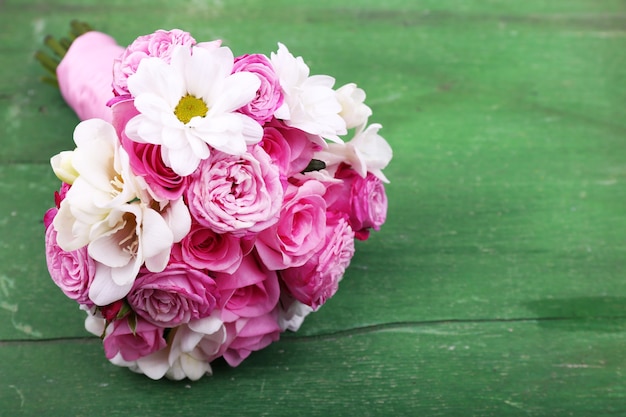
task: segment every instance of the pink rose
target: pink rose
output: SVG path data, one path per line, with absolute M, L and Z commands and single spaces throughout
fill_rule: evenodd
M 227 340 L 222 347 L 223 351 L 223 356 L 227 363 L 233 367 L 237 366 L 254 351 L 261 350 L 280 338 L 281 329 L 278 324 L 276 310 L 261 316 L 250 318 L 240 318 L 234 322 L 225 324 L 227 336 Z
M 161 272 L 155 273 L 143 268 L 139 274 L 127 298 L 129 305 L 140 317 L 153 324 L 162 327 L 174 327 L 180 324 L 209 316 L 216 305 L 217 289 L 215 282 L 206 272 L 195 269 L 184 263 L 171 263 Z
M 89 287 L 95 275 L 95 261 L 88 255 L 86 246 L 70 252 L 61 249 L 56 240 L 57 232 L 51 224 L 46 228 L 45 241 L 45 251 L 48 270 L 52 279 L 55 283 L 63 292 L 68 297 L 83 305 L 93 306 L 93 302 L 88 298 Z
M 278 78 L 268 58 L 261 54 L 248 54 L 236 58 L 234 62 L 233 73 L 245 71 L 257 75 L 261 83 L 255 98 L 249 103 L 238 110 L 240 112 L 252 118 L 262 125 L 272 119 L 275 112 L 282 104 L 284 99 L 282 89 Z
M 322 147 L 313 141 L 310 134 L 296 128 L 288 126 L 281 121 L 274 119 L 264 126 L 264 135 L 260 144 L 279 168 L 282 178 L 288 178 L 304 170 L 307 166 L 313 157 L 314 152 L 319 151 Z
M 173 248 L 173 252 L 180 253 L 179 258 L 195 268 L 199 268 L 217 272 L 232 273 L 239 268 L 243 258 L 251 249 L 253 244 L 250 239 L 237 237 L 228 233 L 217 233 L 212 230 L 197 223 L 193 223 L 189 232 L 175 248 Z
M 220 301 L 221 317 L 224 322 L 233 322 L 240 317 L 257 317 L 268 313 L 276 307 L 280 293 L 278 278 L 274 271 L 268 271 L 256 258 L 253 253 L 244 258 L 239 269 L 232 274 L 216 274 L 215 278 L 220 294 Z
M 299 186 L 291 184 L 287 188 L 283 205 L 281 209 L 278 223 L 260 233 L 255 244 L 258 254 L 265 266 L 271 270 L 279 270 L 303 265 L 324 243 L 325 237 L 326 215 L 326 204 L 323 196 L 326 189 L 322 183 L 316 180 L 307 180 Z
M 74 111 L 80 120 L 96 118 L 111 122 L 111 112 L 106 103 L 114 96 L 111 85 L 113 78 L 111 70 L 114 59 L 122 53 L 124 48 L 118 45 L 112 37 L 100 32 L 90 31 L 75 39 L 58 66 L 56 71 L 60 92 L 67 103 Z
M 329 188 L 329 193 L 333 193 L 333 202 L 329 204 L 329 210 L 342 212 L 348 215 L 350 225 L 355 232 L 357 239 L 365 240 L 369 237 L 370 229 L 379 230 L 381 225 L 386 221 L 387 201 L 384 185 L 380 179 L 369 172 L 364 179 L 355 171 L 342 163 L 335 175 L 336 178 L 343 180 L 343 184 L 339 187 L 335 186 Z
M 195 173 L 191 175 L 191 181 L 186 192 L 187 201 L 191 214 L 199 224 L 210 228 L 218 233 L 232 233 L 243 235 L 249 232 L 258 232 L 276 223 L 283 198 L 283 189 L 279 176 L 278 168 L 272 164 L 271 159 L 261 147 L 256 145 L 249 148 L 249 152 L 238 156 L 215 152 L 207 159 L 202 161 Z
M 148 322 L 137 316 L 133 330 L 129 325 L 128 319 L 116 320 L 109 325 L 112 330 L 108 330 L 103 342 L 106 357 L 111 360 L 119 353 L 125 361 L 134 361 L 166 347 L 167 343 L 163 336 L 163 329 Z
M 158 30 L 151 34 L 139 37 L 129 45 L 113 63 L 113 89 L 117 95 L 128 95 L 127 78 L 135 73 L 141 60 L 147 57 L 157 57 L 168 63 L 170 62 L 172 52 L 175 46 L 180 45 L 193 45 L 197 42 L 189 33 L 176 29 L 170 31 Z
M 281 278 L 292 295 L 299 301 L 316 309 L 323 304 L 336 293 L 340 281 L 354 254 L 354 233 L 348 223 L 343 217 L 336 215 L 329 215 L 326 227 L 326 238 L 323 247 L 310 259 L 302 266 L 294 268 L 290 268 L 280 272 Z
M 161 155 L 161 146 L 147 143 L 140 143 L 132 140 L 126 135 L 125 130 L 126 125 L 130 119 L 139 114 L 134 105 L 133 100 L 124 100 L 112 105 L 113 123 L 121 142 L 121 144 L 128 154 L 131 168 L 134 174 L 143 178 L 154 195 L 160 199 L 171 200 L 176 200 L 183 194 L 188 182 L 187 178 L 177 174 L 168 166 L 164 162 Z

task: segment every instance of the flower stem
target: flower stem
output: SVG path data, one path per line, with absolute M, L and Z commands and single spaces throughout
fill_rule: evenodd
M 75 20 L 70 22 L 69 38 L 65 37 L 57 39 L 50 35 L 46 36 L 43 43 L 50 50 L 46 51 L 39 50 L 35 54 L 35 58 L 49 74 L 41 77 L 41 81 L 53 85 L 58 86 L 58 82 L 56 74 L 56 70 L 61 60 L 65 55 L 69 49 L 72 43 L 75 39 L 83 34 L 93 30 L 89 24 Z

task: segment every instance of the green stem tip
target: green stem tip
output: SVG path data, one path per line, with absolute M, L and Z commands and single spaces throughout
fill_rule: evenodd
M 35 58 L 49 74 L 48 76 L 42 77 L 42 81 L 48 83 L 58 86 L 58 81 L 56 75 L 56 70 L 61 60 L 65 55 L 69 49 L 73 41 L 78 37 L 94 29 L 89 24 L 74 19 L 70 23 L 70 28 L 69 37 L 65 37 L 57 39 L 50 35 L 46 36 L 43 43 L 49 49 L 45 51 L 40 50 L 35 53 Z

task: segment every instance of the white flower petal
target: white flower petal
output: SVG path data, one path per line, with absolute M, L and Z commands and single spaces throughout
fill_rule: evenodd
M 179 199 L 171 201 L 162 214 L 164 219 L 167 223 L 173 235 L 173 242 L 179 242 L 188 234 L 191 227 L 191 217 L 188 209 L 181 196 Z
M 154 380 L 160 379 L 165 376 L 170 367 L 168 360 L 168 349 L 161 349 L 149 355 L 139 358 L 136 362 L 138 369 L 145 375 Z
M 77 223 L 68 201 L 64 200 L 61 203 L 59 210 L 53 220 L 53 225 L 57 233 L 57 243 L 63 250 L 68 251 L 76 250 L 85 246 L 89 243 L 89 230 L 88 225 Z
M 115 130 L 111 124 L 98 119 L 91 119 L 78 124 L 74 132 L 74 139 L 77 145 L 72 157 L 72 164 L 76 172 L 78 172 L 80 177 L 94 187 L 102 190 L 106 190 L 110 189 L 110 179 L 111 181 L 110 168 L 114 163 L 115 151 L 115 146 L 118 140 Z
M 97 262 L 94 277 L 89 289 L 89 297 L 97 306 L 104 306 L 121 299 L 127 295 L 132 287 L 134 280 L 129 282 L 124 285 L 119 285 L 114 282 L 111 275 L 111 268 Z
M 149 258 L 157 255 L 166 249 L 169 250 L 173 242 L 173 234 L 164 218 L 155 210 L 148 208 L 143 208 L 142 218 L 141 235 L 142 250 L 144 257 Z
M 194 172 L 199 165 L 201 160 L 194 154 L 191 147 L 187 145 L 187 147 L 176 149 L 170 149 L 164 148 L 162 149 L 164 162 L 170 166 L 174 172 L 181 176 L 187 176 Z
M 366 105 L 364 103 L 366 96 L 365 92 L 353 83 L 349 83 L 336 90 L 336 96 L 342 107 L 340 114 L 340 116 L 345 120 L 347 129 L 363 127 L 365 126 L 369 117 L 372 113 L 372 110 Z
M 136 73 L 128 77 L 127 81 L 129 90 L 134 97 L 139 97 L 144 94 L 156 94 L 166 101 L 169 105 L 175 105 L 186 92 L 184 84 L 179 77 L 174 76 L 172 68 L 160 58 L 154 57 L 143 58 L 138 67 Z M 172 55 L 172 61 L 177 52 L 184 54 L 185 47 L 179 47 Z
M 105 318 L 97 317 L 88 312 L 88 314 L 85 320 L 85 329 L 92 334 L 99 337 L 103 334 L 105 329 L 106 323 Z
M 187 354 L 183 354 L 180 358 L 180 362 L 183 372 L 190 380 L 195 381 L 199 379 L 206 373 L 211 371 L 210 365 L 207 361 L 203 360 L 198 360 Z
M 248 145 L 252 145 L 260 142 L 263 137 L 263 127 L 257 122 L 253 119 L 249 117 L 242 114 L 234 114 L 239 117 L 242 123 L 243 127 L 242 133 L 246 144 Z
M 220 95 L 214 99 L 209 112 L 226 113 L 232 112 L 251 102 L 260 86 L 260 79 L 255 75 L 248 72 L 239 72 L 226 77 L 222 82 Z
M 223 320 L 219 319 L 218 315 L 214 312 L 211 316 L 191 321 L 188 324 L 189 328 L 195 332 L 207 335 L 213 334 L 219 331 L 223 324 Z
M 152 93 L 146 93 L 139 96 L 134 100 L 134 104 L 137 110 L 144 116 L 156 121 L 167 114 L 172 114 L 172 105 L 165 100 L 160 95 Z M 178 103 L 177 100 L 174 105 Z
M 128 264 L 131 258 L 130 254 L 122 250 L 119 245 L 120 238 L 121 237 L 114 233 L 110 233 L 91 242 L 88 247 L 89 256 L 95 260 L 104 264 L 112 268 L 117 268 L 122 267 Z
M 207 89 L 206 84 L 206 80 L 220 80 L 226 78 L 232 71 L 234 60 L 232 52 L 229 48 L 219 48 L 212 50 L 208 50 L 201 48 L 193 48 L 193 55 L 185 56 L 181 62 L 182 66 L 176 70 L 182 71 L 186 86 L 187 92 L 195 97 L 210 100 L 210 95 L 206 94 L 212 89 Z M 209 100 L 208 104 L 212 104 Z
M 143 257 L 139 253 L 138 256 L 132 257 L 130 261 L 127 265 L 121 267 L 115 268 L 111 268 L 111 277 L 114 283 L 120 286 L 124 286 L 129 283 L 133 283 L 139 271 L 142 264 Z
M 72 164 L 73 151 L 63 151 L 58 154 L 54 156 L 50 159 L 50 163 L 55 174 L 61 181 L 71 185 L 79 175 L 79 174 L 75 169 Z

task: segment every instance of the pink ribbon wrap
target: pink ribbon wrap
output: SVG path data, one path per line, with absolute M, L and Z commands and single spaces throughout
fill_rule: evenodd
M 114 59 L 118 58 L 124 50 L 112 37 L 100 32 L 90 31 L 75 39 L 64 57 L 61 61 L 56 70 L 60 91 L 65 101 L 74 111 L 80 120 L 99 118 L 109 122 L 113 121 L 111 109 L 107 106 L 107 102 L 114 97 L 112 89 Z

